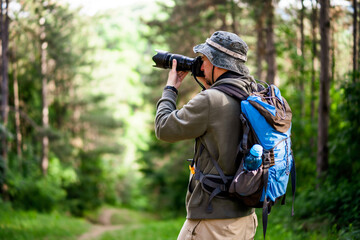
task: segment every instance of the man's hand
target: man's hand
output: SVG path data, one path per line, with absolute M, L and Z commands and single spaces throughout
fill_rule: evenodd
M 173 86 L 177 89 L 179 88 L 183 80 L 186 76 L 188 73 L 189 72 L 180 71 L 176 72 L 177 63 L 176 59 L 173 59 L 172 66 L 172 68 L 169 73 L 167 82 L 167 86 Z

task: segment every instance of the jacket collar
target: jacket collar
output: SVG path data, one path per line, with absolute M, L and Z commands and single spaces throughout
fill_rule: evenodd
M 230 78 L 239 78 L 243 75 L 230 71 L 227 71 L 217 78 L 216 82 L 220 81 L 221 79 Z

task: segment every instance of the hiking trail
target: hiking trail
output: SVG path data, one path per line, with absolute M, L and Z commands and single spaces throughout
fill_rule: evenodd
M 99 214 L 98 222 L 97 224 L 93 224 L 89 231 L 79 236 L 78 240 L 88 240 L 95 239 L 100 236 L 104 233 L 108 231 L 112 231 L 121 229 L 125 226 L 123 225 L 112 225 L 111 221 L 111 217 L 115 214 L 119 212 L 119 210 L 115 209 L 103 209 L 100 215 Z

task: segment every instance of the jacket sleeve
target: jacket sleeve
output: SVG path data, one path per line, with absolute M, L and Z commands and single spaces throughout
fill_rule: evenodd
M 207 128 L 209 109 L 209 104 L 208 97 L 205 91 L 200 93 L 191 100 L 179 110 L 176 110 L 176 101 L 177 97 L 176 93 L 170 90 L 164 90 L 162 97 L 157 104 L 157 109 L 155 121 L 155 132 L 158 139 L 169 142 L 174 142 L 186 139 L 190 139 L 198 137 L 204 134 Z

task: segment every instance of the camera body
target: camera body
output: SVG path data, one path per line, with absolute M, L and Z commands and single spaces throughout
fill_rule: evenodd
M 152 57 L 152 58 L 155 63 L 154 67 L 166 69 L 171 69 L 172 67 L 172 63 L 173 59 L 177 59 L 177 66 L 176 70 L 179 71 L 187 71 L 191 72 L 194 76 L 200 77 L 204 77 L 204 74 L 202 70 L 201 72 L 201 67 L 203 62 L 200 56 L 193 58 L 177 54 L 173 54 L 165 51 L 160 50 L 156 50 L 157 54 Z

